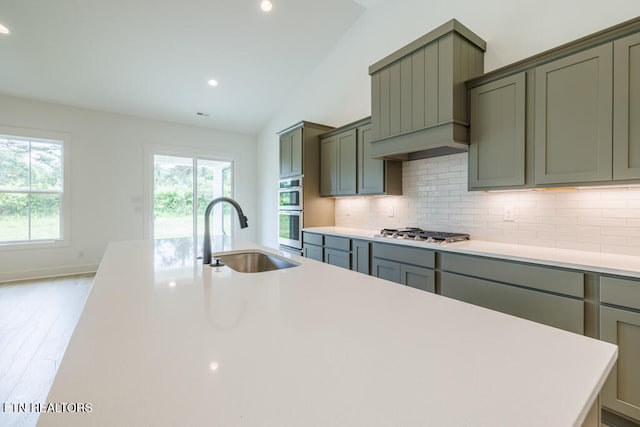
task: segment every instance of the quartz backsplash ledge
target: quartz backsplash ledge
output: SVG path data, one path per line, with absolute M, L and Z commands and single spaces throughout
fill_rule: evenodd
M 416 226 L 436 230 L 469 233 L 472 239 L 518 244 L 640 256 L 640 187 L 592 188 L 490 192 L 467 192 L 467 152 L 453 155 L 403 162 L 403 196 L 393 196 L 358 198 L 337 198 L 335 210 L 336 226 L 374 230 L 384 227 Z M 513 220 L 505 220 L 509 213 L 513 213 Z

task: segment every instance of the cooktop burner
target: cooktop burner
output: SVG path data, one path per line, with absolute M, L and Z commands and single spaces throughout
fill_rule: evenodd
M 427 230 L 415 227 L 407 227 L 399 229 L 383 228 L 377 237 L 404 239 L 442 244 L 460 241 L 470 240 L 470 235 L 461 233 L 444 232 Z

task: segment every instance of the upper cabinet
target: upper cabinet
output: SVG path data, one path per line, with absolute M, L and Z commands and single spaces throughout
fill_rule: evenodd
M 506 188 L 525 185 L 525 148 L 526 73 L 522 72 L 474 88 L 469 93 L 470 110 L 469 189 Z
M 638 183 L 640 179 L 640 17 L 468 81 L 470 105 L 471 136 L 469 156 L 469 190 Z
M 614 151 L 613 176 L 614 180 L 640 179 L 640 34 L 634 34 L 614 41 L 614 129 L 613 136 Z
M 302 175 L 303 170 L 302 151 L 302 135 L 303 131 L 301 127 L 293 130 L 280 136 L 279 142 L 280 162 L 280 178 Z
M 539 185 L 590 182 L 608 180 L 612 179 L 612 102 L 613 80 L 612 71 L 613 51 L 611 42 L 536 67 L 535 110 L 535 183 Z
M 385 195 L 398 195 L 402 193 L 402 167 L 400 162 L 375 159 L 371 157 L 371 125 L 370 118 L 366 118 L 323 134 L 320 138 L 320 195 L 325 196 Z
M 468 150 L 468 124 L 466 80 L 482 74 L 484 66 L 484 52 L 487 44 L 479 37 L 454 19 L 436 29 L 369 67 L 371 77 L 372 113 L 372 155 L 377 158 L 407 160 L 442 155 Z
M 351 129 L 326 138 L 321 139 L 321 155 L 320 159 L 321 167 L 320 193 L 322 196 L 341 195 L 356 195 L 356 158 L 357 148 L 356 129 Z
M 309 178 L 317 182 L 317 177 L 312 176 L 318 174 L 318 169 L 317 165 L 319 156 L 318 136 L 322 133 L 334 128 L 331 127 L 309 122 L 302 121 L 278 133 L 279 137 L 279 175 L 281 179 L 301 175 L 310 174 Z M 310 168 L 313 170 L 305 170 Z

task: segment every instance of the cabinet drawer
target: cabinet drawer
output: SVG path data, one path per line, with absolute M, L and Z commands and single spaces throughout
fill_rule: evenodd
M 435 254 L 433 251 L 399 245 L 378 243 L 377 242 L 373 244 L 372 257 L 377 258 L 381 258 L 425 267 L 434 268 L 435 266 Z
M 307 232 L 303 232 L 303 243 L 308 243 L 310 244 L 322 246 L 323 244 L 323 239 L 324 235 L 320 234 L 313 233 Z
M 331 248 L 340 250 L 349 251 L 350 249 L 350 239 L 345 237 L 341 237 L 328 235 L 324 235 L 324 246 L 327 248 Z
M 442 295 L 519 317 L 580 334 L 584 334 L 584 301 L 516 287 L 450 273 L 442 272 L 441 291 Z
M 640 310 L 640 281 L 635 281 L 627 279 L 608 277 L 601 277 L 600 281 L 601 283 L 601 302 L 618 305 Z
M 584 277 L 583 273 L 530 265 L 521 264 L 478 257 L 444 253 L 441 259 L 441 266 L 443 270 L 501 282 L 511 283 L 523 286 L 576 297 L 584 298 Z

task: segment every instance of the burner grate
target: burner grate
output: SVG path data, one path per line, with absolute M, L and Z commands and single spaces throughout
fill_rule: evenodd
M 469 240 L 471 235 L 462 233 L 445 232 L 426 230 L 415 227 L 406 227 L 401 229 L 393 228 L 383 228 L 380 233 L 380 237 L 403 239 L 407 239 L 419 241 L 433 242 L 441 244 Z

